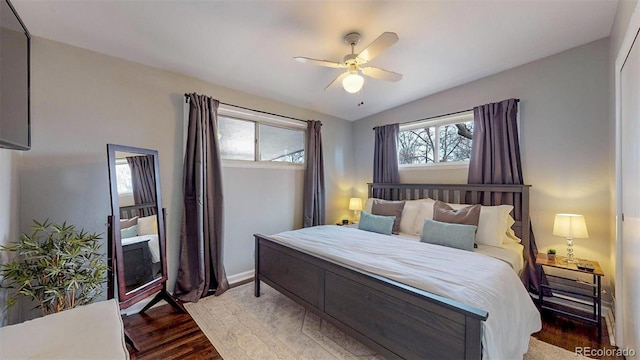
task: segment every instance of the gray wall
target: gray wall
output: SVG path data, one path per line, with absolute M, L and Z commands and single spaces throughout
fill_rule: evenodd
M 373 126 L 396 122 L 401 122 L 469 109 L 477 105 L 513 98 L 520 98 L 520 131 L 524 178 L 527 184 L 531 184 L 531 214 L 539 250 L 544 251 L 552 246 L 564 254 L 565 239 L 551 235 L 555 213 L 567 212 L 585 214 L 590 238 L 574 240 L 576 256 L 598 260 L 607 274 L 611 273 L 610 249 L 611 201 L 609 182 L 610 152 L 608 96 L 609 70 L 609 39 L 603 39 L 514 68 L 416 101 L 355 122 L 354 133 L 357 196 L 366 197 L 364 184 L 372 179 Z M 442 181 L 453 182 L 466 182 L 466 171 L 456 170 L 401 171 L 401 178 L 422 182 Z M 610 277 L 605 278 L 607 285 Z
M 0 149 L 0 245 L 6 245 L 17 240 L 19 233 L 19 178 L 18 171 L 22 152 L 5 149 Z M 18 318 L 19 308 L 14 308 L 6 312 L 0 309 L 0 326 L 16 322 Z M 0 263 L 5 264 L 13 259 L 13 255 L 5 252 L 0 252 Z M 6 302 L 7 293 L 6 289 L 0 289 L 0 305 L 3 307 Z
M 112 143 L 154 149 L 159 152 L 163 204 L 168 213 L 168 232 L 167 247 L 170 291 L 174 284 L 177 271 L 182 185 L 183 95 L 186 91 L 206 94 L 225 102 L 304 119 L 322 120 L 327 190 L 327 222 L 333 222 L 347 212 L 346 203 L 351 193 L 353 158 L 343 156 L 352 152 L 352 123 L 347 121 L 221 87 L 192 78 L 36 37 L 32 43 L 32 124 L 33 146 L 31 151 L 24 153 L 21 168 L 20 227 L 23 232 L 32 220 L 49 218 L 54 221 L 68 221 L 88 230 L 106 234 L 106 217 L 110 214 L 109 191 L 105 144 Z M 223 184 L 225 188 L 225 265 L 229 276 L 253 270 L 253 232 L 271 233 L 301 226 L 302 170 L 224 167 Z

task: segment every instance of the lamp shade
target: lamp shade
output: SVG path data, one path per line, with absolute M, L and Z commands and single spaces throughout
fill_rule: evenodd
M 557 236 L 561 236 L 571 238 L 590 238 L 588 233 L 584 216 L 575 214 L 556 214 L 554 222 L 553 235 Z
M 362 210 L 362 202 L 360 198 L 350 198 L 349 207 L 348 209 L 351 210 L 358 211 Z

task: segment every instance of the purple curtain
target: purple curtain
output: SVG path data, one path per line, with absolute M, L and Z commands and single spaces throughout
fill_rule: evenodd
M 373 166 L 373 183 L 400 183 L 398 165 L 397 142 L 399 131 L 399 123 L 375 127 L 374 163 Z M 378 198 L 389 198 L 384 195 L 385 189 L 373 189 L 373 197 Z
M 194 94 L 189 95 L 190 106 L 187 143 L 185 152 L 183 182 L 184 207 L 182 217 L 180 244 L 180 260 L 174 295 L 181 301 L 196 302 L 201 298 L 211 294 L 220 295 L 229 288 L 223 263 L 223 199 L 221 169 L 221 160 L 217 135 L 218 122 L 217 117 L 218 101 L 206 96 Z
M 468 177 L 468 184 L 524 184 L 521 161 L 517 125 L 518 99 L 510 99 L 499 102 L 474 107 L 474 130 Z M 525 267 L 521 275 L 523 283 L 529 291 L 538 293 L 539 289 L 538 278 L 535 263 L 537 251 L 532 225 L 531 227 L 529 244 L 523 243 L 524 248 Z M 490 200 L 493 205 L 509 204 L 518 209 L 522 197 L 510 195 L 508 196 L 499 196 Z
M 126 158 L 131 171 L 132 189 L 133 191 L 134 203 L 139 206 L 148 205 L 137 209 L 138 216 L 142 217 L 154 215 L 157 213 L 156 208 L 156 186 L 155 179 L 154 158 L 151 154 L 144 156 L 134 156 Z
M 304 180 L 303 211 L 303 227 L 308 227 L 325 224 L 325 193 L 324 170 L 321 130 L 322 125 L 320 121 L 308 121 L 306 136 L 306 168 Z

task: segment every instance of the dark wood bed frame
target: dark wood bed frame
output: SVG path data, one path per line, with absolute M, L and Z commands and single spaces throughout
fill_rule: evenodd
M 482 323 L 490 315 L 485 311 L 351 267 L 277 243 L 267 236 L 255 234 L 255 297 L 260 296 L 260 281 L 264 282 L 389 359 L 480 359 L 482 355 Z M 383 193 L 382 198 L 390 200 L 409 200 L 429 198 L 452 203 L 494 205 L 508 198 L 518 198 L 517 207 L 512 213 L 516 222 L 512 229 L 528 245 L 530 224 L 528 185 L 407 184 L 369 184 L 369 198 L 376 190 Z

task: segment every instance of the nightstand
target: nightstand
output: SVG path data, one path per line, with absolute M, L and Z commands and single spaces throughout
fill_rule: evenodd
M 604 274 L 598 262 L 580 259 L 579 264 L 587 264 L 593 267 L 593 271 L 578 268 L 577 263 L 568 264 L 565 257 L 557 256 L 555 260 L 548 260 L 546 254 L 542 253 L 538 253 L 536 260 L 536 265 L 542 268 L 544 266 L 562 269 L 566 276 L 546 274 L 550 285 L 542 285 L 542 271 L 540 271 L 539 282 L 542 290 L 548 289 L 553 293 L 561 295 L 565 295 L 572 298 L 563 297 L 564 300 L 591 306 L 592 311 L 590 317 L 588 317 L 548 306 L 544 298 L 544 291 L 540 291 L 538 302 L 538 306 L 540 310 L 546 310 L 554 312 L 592 324 L 597 325 L 599 339 L 602 335 L 601 290 L 601 279 Z M 579 279 L 579 275 L 591 275 L 591 282 L 589 282 Z

